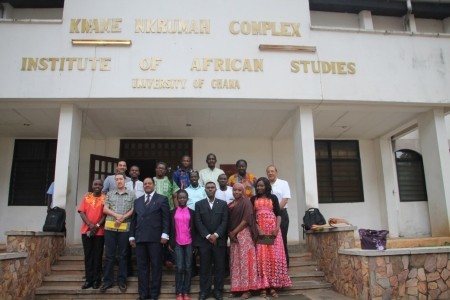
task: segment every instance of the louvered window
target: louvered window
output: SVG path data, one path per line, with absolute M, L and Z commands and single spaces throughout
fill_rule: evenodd
M 336 203 L 359 202 L 364 202 L 363 190 L 362 183 L 361 166 L 358 141 L 335 141 L 319 140 L 315 142 L 317 177 L 319 203 Z
M 16 140 L 15 143 L 11 173 L 8 205 L 15 206 L 42 206 L 46 205 L 46 193 L 48 188 L 53 181 L 55 169 L 57 140 Z
M 397 175 L 400 197 L 400 201 L 404 202 L 417 201 L 427 201 L 427 195 L 422 156 L 417 152 L 410 150 L 400 150 L 395 152 Z

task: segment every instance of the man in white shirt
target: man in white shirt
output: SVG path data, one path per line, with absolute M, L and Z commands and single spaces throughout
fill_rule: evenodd
M 283 242 L 285 250 L 286 260 L 289 268 L 289 258 L 287 246 L 287 236 L 289 225 L 289 217 L 287 211 L 287 203 L 291 196 L 290 191 L 289 185 L 287 181 L 277 178 L 277 168 L 273 165 L 269 165 L 266 169 L 266 173 L 269 180 L 272 186 L 272 192 L 278 199 L 280 206 L 281 222 L 280 226 L 282 233 Z
M 128 190 L 132 190 L 135 192 L 136 198 L 138 198 L 145 194 L 143 184 L 143 182 L 139 180 L 140 172 L 140 170 L 138 166 L 134 165 L 130 168 L 129 174 L 131 178 L 131 181 L 126 182 L 125 186 Z
M 219 199 L 226 201 L 227 203 L 228 204 L 234 200 L 233 194 L 232 191 L 232 187 L 228 186 L 227 183 L 228 178 L 227 178 L 226 174 L 220 174 L 217 179 L 219 183 L 219 187 L 216 191 L 215 196 L 218 200 Z
M 219 175 L 224 173 L 224 171 L 220 169 L 215 167 L 217 160 L 216 155 L 212 153 L 209 153 L 206 158 L 206 161 L 208 168 L 203 169 L 199 171 L 199 184 L 204 187 L 207 182 L 212 182 L 216 183 L 216 186 L 219 186 L 218 180 L 217 180 Z

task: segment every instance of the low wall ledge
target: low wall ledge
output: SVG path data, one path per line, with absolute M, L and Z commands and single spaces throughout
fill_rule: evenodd
M 51 232 L 33 231 L 17 231 L 11 230 L 13 231 L 7 231 L 6 230 L 5 235 L 10 236 L 63 236 L 64 238 L 65 234 L 62 232 Z
M 28 253 L 24 252 L 15 252 L 13 253 L 0 253 L 0 261 L 7 260 L 22 258 L 24 258 L 28 257 Z
M 339 249 L 337 253 L 345 255 L 364 256 L 370 257 L 379 256 L 383 256 L 406 255 L 430 254 L 435 253 L 450 253 L 450 246 L 437 246 L 435 247 L 425 247 L 403 248 L 397 248 L 382 250 L 365 250 L 357 248 L 345 249 Z
M 317 230 L 308 230 L 304 232 L 307 234 L 313 234 L 328 233 L 339 232 L 352 231 L 352 232 L 356 230 L 358 228 L 355 226 L 346 226 L 344 227 L 336 227 L 328 228 Z

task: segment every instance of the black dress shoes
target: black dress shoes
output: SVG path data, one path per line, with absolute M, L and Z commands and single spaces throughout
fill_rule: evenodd
M 223 294 L 221 293 L 216 293 L 215 295 L 214 293 L 214 298 L 217 300 L 223 300 Z
M 207 298 L 208 297 L 204 294 L 199 294 L 198 300 L 206 300 Z
M 100 292 L 102 293 L 106 292 L 106 290 L 111 288 L 114 286 L 110 283 L 104 283 L 100 288 Z
M 100 281 L 94 281 L 93 285 L 92 283 L 92 288 L 95 289 L 99 289 L 101 285 Z
M 127 284 L 125 283 L 119 283 L 119 289 L 122 293 L 126 292 L 127 288 Z
M 91 287 L 93 287 L 93 283 L 91 282 L 86 281 L 81 287 L 81 289 L 87 289 Z

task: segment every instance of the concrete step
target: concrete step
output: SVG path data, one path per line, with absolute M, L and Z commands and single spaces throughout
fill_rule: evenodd
M 35 300 L 51 299 L 55 300 L 80 299 L 134 299 L 138 296 L 137 291 L 137 276 L 132 276 L 128 278 L 128 290 L 122 294 L 116 286 L 108 290 L 103 294 L 96 290 L 90 289 L 82 290 L 81 286 L 84 282 L 84 259 L 79 246 L 66 249 L 65 255 L 61 256 L 56 264 L 51 267 L 51 274 L 45 277 L 41 286 L 35 291 Z M 317 263 L 312 259 L 312 255 L 304 250 L 304 247 L 301 245 L 296 248 L 290 249 L 290 265 L 289 272 L 293 285 L 291 288 L 283 289 L 278 293 L 281 295 L 300 295 L 306 291 L 310 291 L 318 289 L 330 289 L 331 285 L 324 280 L 324 273 L 318 269 Z M 163 280 L 160 299 L 174 299 L 175 269 L 163 267 Z M 199 287 L 199 277 L 195 276 L 192 280 L 191 296 L 193 300 L 198 297 Z M 226 277 L 225 284 L 225 290 L 229 294 L 230 284 L 230 280 Z
M 87 289 L 83 291 L 80 287 L 70 286 L 44 286 L 37 289 L 35 295 L 35 299 L 39 300 L 40 299 L 134 299 L 138 296 L 137 289 L 137 284 L 129 284 L 126 292 L 122 294 L 116 285 L 102 294 L 99 290 Z M 301 294 L 303 290 L 320 289 L 327 289 L 331 287 L 329 283 L 322 281 L 307 281 L 303 282 L 294 282 L 292 287 L 290 288 L 280 290 L 280 295 L 292 295 Z M 174 299 L 174 287 L 163 283 L 161 291 L 160 299 Z M 199 289 L 198 285 L 193 284 L 191 290 L 191 297 L 194 299 L 198 297 Z M 225 285 L 225 292 L 229 293 L 230 285 Z

